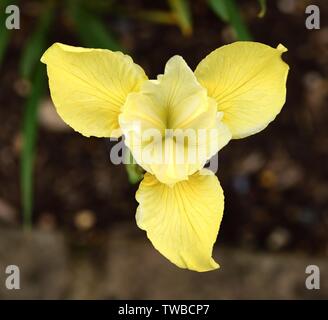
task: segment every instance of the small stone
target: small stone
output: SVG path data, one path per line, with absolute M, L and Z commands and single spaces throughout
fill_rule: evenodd
M 96 222 L 96 218 L 94 212 L 90 210 L 82 210 L 75 215 L 74 220 L 75 226 L 79 229 L 85 231 L 90 229 L 94 226 Z
M 39 219 L 38 221 L 38 225 L 39 229 L 41 229 L 45 231 L 50 231 L 55 229 L 56 225 L 56 220 L 54 215 L 50 213 L 46 212 L 45 212 L 41 214 Z
M 261 186 L 262 187 L 270 189 L 271 188 L 275 187 L 277 182 L 277 178 L 275 173 L 273 171 L 266 169 L 261 172 L 259 181 Z
M 63 132 L 70 131 L 70 127 L 62 120 L 56 111 L 56 110 L 51 100 L 52 99 L 46 99 L 41 102 L 38 115 L 39 117 L 39 122 L 43 128 L 50 131 L 59 132 Z
M 14 89 L 19 96 L 26 97 L 28 96 L 31 90 L 31 84 L 28 80 L 24 79 L 18 79 L 18 80 L 14 82 Z
M 14 136 L 13 141 L 13 150 L 15 155 L 19 155 L 21 153 L 23 142 L 22 136 L 21 132 L 19 132 Z
M 291 14 L 295 12 L 297 8 L 297 0 L 280 0 L 277 2 L 277 6 L 280 11 L 287 14 Z
M 299 167 L 295 166 L 288 166 L 284 171 L 279 174 L 279 188 L 282 189 L 287 189 L 293 187 L 301 182 L 303 178 L 303 172 Z
M 253 152 L 247 156 L 238 163 L 238 168 L 235 169 L 241 174 L 244 175 L 249 175 L 254 173 L 260 170 L 263 166 L 265 162 L 263 155 L 257 152 Z
M 241 194 L 246 194 L 248 193 L 250 188 L 250 184 L 248 178 L 245 176 L 237 176 L 233 178 L 233 187 L 235 190 L 237 192 Z
M 317 215 L 315 211 L 310 208 L 303 208 L 299 211 L 298 218 L 298 219 L 301 223 L 306 224 L 314 224 L 317 220 Z
M 16 221 L 17 213 L 14 207 L 8 203 L 5 199 L 0 198 L 0 221 L 3 221 L 7 223 L 13 223 Z
M 231 26 L 227 26 L 223 28 L 222 33 L 222 37 L 225 43 L 230 43 L 234 41 L 236 41 L 236 35 L 234 30 Z
M 319 73 L 313 71 L 305 74 L 303 81 L 305 88 L 306 88 L 305 95 L 306 100 L 309 106 L 312 110 L 314 114 L 317 118 L 321 119 L 322 115 L 322 109 L 325 105 L 325 100 L 328 95 L 328 84 L 327 80 L 322 77 Z
M 267 240 L 267 244 L 270 249 L 275 250 L 279 250 L 286 246 L 290 240 L 290 235 L 288 231 L 288 230 L 278 227 L 280 228 L 275 229 L 269 236 Z

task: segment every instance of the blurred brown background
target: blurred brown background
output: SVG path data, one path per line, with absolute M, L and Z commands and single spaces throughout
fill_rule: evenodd
M 137 228 L 134 216 L 137 205 L 134 196 L 137 186 L 129 184 L 124 166 L 114 166 L 109 159 L 110 142 L 100 139 L 83 137 L 69 128 L 57 117 L 47 91 L 37 101 L 37 131 L 34 163 L 33 200 L 33 231 L 23 232 L 24 197 L 22 191 L 21 162 L 26 139 L 26 109 L 34 87 L 35 69 L 29 67 L 28 46 L 45 13 L 45 6 L 52 2 L 26 0 L 17 2 L 21 15 L 21 30 L 11 30 L 0 74 L 0 298 L 98 298 L 102 299 L 143 298 L 213 298 L 328 298 L 328 59 L 328 1 L 283 0 L 268 1 L 265 16 L 259 19 L 259 4 L 256 0 L 236 1 L 238 9 L 254 40 L 275 46 L 282 42 L 289 50 L 283 57 L 290 66 L 286 103 L 280 115 L 265 131 L 246 139 L 233 141 L 220 152 L 218 176 L 225 192 L 225 212 L 214 254 L 221 265 L 221 270 L 203 274 L 177 269 L 152 248 L 144 232 Z M 41 33 L 41 41 L 32 43 L 36 57 L 35 61 L 39 61 L 38 48 L 42 50 L 57 41 L 73 45 L 87 45 L 96 41 L 128 53 L 145 69 L 150 78 L 162 73 L 166 61 L 174 54 L 182 55 L 192 68 L 213 49 L 237 39 L 231 23 L 221 21 L 205 0 L 189 1 L 192 18 L 192 29 L 164 15 L 159 19 L 154 12 L 169 12 L 173 9 L 167 1 L 95 1 L 92 6 L 85 1 L 74 5 L 84 7 L 84 14 L 74 15 L 70 9 L 73 1 L 59 1 L 54 5 L 52 21 L 46 34 Z M 9 264 L 17 264 L 21 270 L 21 290 L 7 291 L 4 286 L 5 268 Z M 321 268 L 321 289 L 309 291 L 305 287 L 305 267 L 315 263 Z M 310 4 L 318 4 L 321 14 L 321 30 L 307 30 L 305 26 L 305 7 Z M 93 32 L 99 35 L 105 30 L 110 36 L 93 37 Z M 0 21 L 0 32 L 4 34 L 5 23 Z M 86 24 L 94 19 L 94 30 Z

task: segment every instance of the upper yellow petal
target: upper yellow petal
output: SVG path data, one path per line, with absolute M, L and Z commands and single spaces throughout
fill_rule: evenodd
M 159 75 L 157 79 L 144 82 L 142 86 L 141 91 L 136 94 L 130 96 L 124 107 L 122 117 L 122 122 L 125 122 L 125 118 L 132 118 L 138 120 L 152 122 L 152 127 L 163 128 L 169 128 L 174 129 L 187 127 L 190 122 L 196 119 L 200 115 L 208 109 L 208 99 L 206 91 L 198 82 L 194 74 L 181 56 L 173 56 L 167 63 L 165 67 L 165 71 L 163 75 Z
M 222 47 L 215 50 L 199 63 L 195 71 L 195 74 L 198 80 L 208 91 L 208 95 L 214 98 L 217 103 L 218 110 L 224 112 L 223 122 L 228 125 L 232 133 L 232 138 L 242 138 L 258 132 L 265 128 L 276 116 L 280 111 L 285 102 L 286 92 L 286 83 L 289 67 L 281 58 L 281 54 L 287 50 L 284 46 L 280 45 L 275 49 L 271 47 L 260 43 L 243 41 L 245 42 L 236 42 Z
M 118 117 L 125 102 L 127 95 L 131 92 L 138 91 L 141 85 L 147 78 L 142 68 L 134 63 L 130 57 L 119 52 L 113 52 L 109 50 L 80 48 L 57 43 L 54 43 L 44 54 L 41 59 L 47 66 L 51 96 L 57 111 L 64 121 L 75 130 L 86 136 L 108 137 L 113 136 L 117 137 L 121 135 L 118 121 Z
M 185 268 L 196 271 L 208 271 L 220 267 L 212 258 L 212 253 L 213 245 L 216 240 L 223 214 L 224 204 L 224 196 L 217 177 L 208 170 L 204 169 L 189 177 L 189 180 L 180 182 L 171 187 L 161 183 L 152 175 L 147 173 L 140 185 L 136 195 L 136 198 L 139 203 L 136 216 L 137 223 L 139 227 L 147 232 L 147 236 L 157 250 L 173 263 L 181 268 Z

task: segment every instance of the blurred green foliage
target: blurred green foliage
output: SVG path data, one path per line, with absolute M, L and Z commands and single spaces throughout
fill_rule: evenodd
M 26 104 L 24 109 L 23 124 L 23 144 L 21 156 L 21 191 L 23 210 L 23 219 L 25 228 L 30 230 L 32 223 L 33 197 L 33 174 L 35 150 L 37 134 L 37 109 L 45 92 L 46 86 L 45 87 L 46 79 L 44 69 L 39 63 L 39 59 L 43 52 L 47 44 L 48 34 L 52 22 L 54 17 L 54 4 L 51 0 L 45 3 L 43 14 L 39 18 L 35 29 L 26 42 L 20 61 L 20 73 L 23 79 L 27 80 L 32 83 L 30 95 L 26 98 Z
M 113 34 L 103 18 L 105 14 L 124 15 L 128 18 L 136 18 L 163 24 L 177 25 L 185 36 L 191 36 L 193 29 L 191 0 L 167 0 L 167 10 L 160 10 L 147 8 L 133 13 L 128 12 L 119 1 L 101 0 L 90 1 L 84 0 L 68 0 L 63 2 L 54 0 L 46 0 L 38 3 L 42 8 L 35 26 L 24 44 L 19 65 L 19 71 L 23 79 L 31 84 L 31 89 L 25 105 L 23 123 L 23 145 L 21 157 L 21 185 L 23 216 L 24 225 L 28 228 L 32 226 L 33 198 L 33 163 L 36 150 L 37 128 L 37 110 L 46 89 L 45 67 L 39 63 L 40 56 L 50 44 L 50 31 L 55 28 L 59 17 L 65 15 L 73 24 L 73 31 L 83 46 L 125 51 Z M 208 8 L 214 12 L 220 19 L 231 26 L 239 40 L 250 40 L 252 37 L 243 19 L 236 1 L 232 0 L 207 0 Z M 11 32 L 2 25 L 0 36 L 0 68 L 4 58 L 10 40 Z M 126 166 L 130 183 L 136 183 L 142 179 L 142 173 L 137 164 L 133 163 Z M 10 4 L 19 4 L 19 0 L 2 0 L 0 6 L 0 18 L 2 22 L 6 20 L 5 8 Z M 258 17 L 263 17 L 266 10 L 266 0 L 258 0 L 260 8 Z
M 125 153 L 125 158 L 126 168 L 128 176 L 128 179 L 131 184 L 135 184 L 141 181 L 143 177 L 144 173 L 142 168 L 138 165 L 132 155 L 132 154 L 128 148 L 126 148 Z
M 260 10 L 258 16 L 258 17 L 263 18 L 265 16 L 266 10 L 266 0 L 258 0 L 260 5 Z
M 233 29 L 236 34 L 237 38 L 244 41 L 248 40 L 252 40 L 252 37 L 248 29 L 241 16 L 237 5 L 236 4 L 235 0 L 208 0 L 208 2 L 213 11 L 225 22 L 229 23 Z
M 192 31 L 192 17 L 191 12 L 190 5 L 188 0 L 169 0 L 169 3 L 172 11 L 176 19 L 176 21 L 180 28 L 182 33 L 187 36 L 191 35 Z
M 34 77 L 32 77 L 33 85 L 29 96 L 27 97 L 24 111 L 23 124 L 23 143 L 21 157 L 21 190 L 23 210 L 23 218 L 24 228 L 27 230 L 31 229 L 32 223 L 33 199 L 33 172 L 36 147 L 37 129 L 37 115 L 38 107 L 46 89 L 46 79 L 43 66 L 39 65 L 36 68 Z
M 123 49 L 119 43 L 109 29 L 101 19 L 97 13 L 91 11 L 86 7 L 80 5 L 80 1 L 76 0 L 70 0 L 69 3 L 68 10 L 70 15 L 73 19 L 75 23 L 76 27 L 76 32 L 79 37 L 82 44 L 87 47 L 92 47 L 96 48 L 109 49 L 116 51 L 119 50 L 123 51 Z

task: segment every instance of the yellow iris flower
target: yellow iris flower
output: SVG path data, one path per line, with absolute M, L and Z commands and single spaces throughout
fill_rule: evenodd
M 141 67 L 134 63 L 129 56 L 108 50 L 79 48 L 57 43 L 50 47 L 40 60 L 47 65 L 50 91 L 55 106 L 61 118 L 75 130 L 86 136 L 107 137 L 118 137 L 124 135 L 126 143 L 139 165 L 147 171 L 135 197 L 139 204 L 136 215 L 137 225 L 147 232 L 148 237 L 156 249 L 177 266 L 197 271 L 208 271 L 220 267 L 212 258 L 212 251 L 223 215 L 224 203 L 223 191 L 217 178 L 210 170 L 203 169 L 205 162 L 232 139 L 241 138 L 257 133 L 266 127 L 280 111 L 285 101 L 286 93 L 286 82 L 289 66 L 280 57 L 287 49 L 281 45 L 275 48 L 256 42 L 236 42 L 215 50 L 201 61 L 193 73 L 181 56 L 174 56 L 167 62 L 164 73 L 155 80 L 149 80 Z

